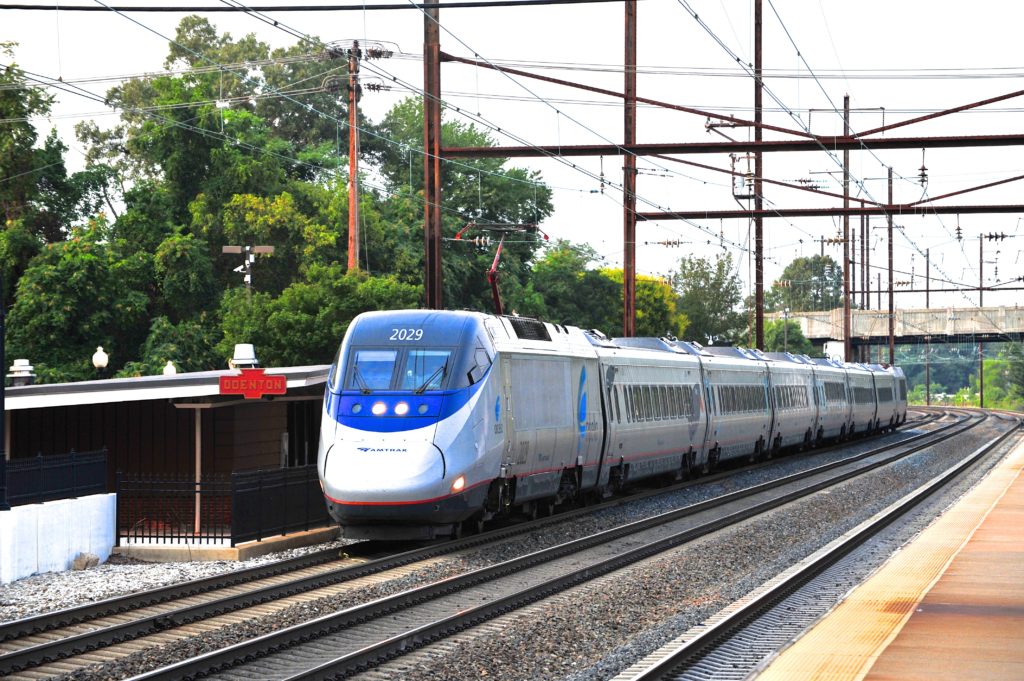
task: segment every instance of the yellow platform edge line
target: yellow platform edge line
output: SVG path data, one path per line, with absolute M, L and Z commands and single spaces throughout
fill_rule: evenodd
M 922 601 L 1003 498 L 1020 475 L 1024 458 L 1024 443 L 1019 442 L 983 480 L 940 516 L 915 539 L 893 555 L 870 577 L 850 592 L 844 600 L 769 663 L 756 677 L 760 681 L 800 678 L 863 680 L 879 657 L 898 635 Z M 898 607 L 893 606 L 895 600 L 902 600 Z

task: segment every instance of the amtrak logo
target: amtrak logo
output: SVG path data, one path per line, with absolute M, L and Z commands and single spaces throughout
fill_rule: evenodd
M 577 397 L 578 409 L 577 419 L 578 427 L 577 454 L 581 452 L 583 441 L 586 434 L 587 424 L 586 420 L 587 414 L 586 368 L 582 367 L 581 371 Z
M 358 447 L 357 450 L 366 453 L 407 453 L 407 448 L 386 448 L 364 447 Z
M 495 421 L 500 423 L 501 417 L 501 397 L 502 396 L 498 395 L 495 402 L 495 406 L 494 410 L 495 416 Z

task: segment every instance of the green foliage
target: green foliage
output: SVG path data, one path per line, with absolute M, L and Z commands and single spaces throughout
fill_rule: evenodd
M 765 292 L 765 310 L 780 311 L 788 307 L 792 312 L 830 310 L 842 305 L 843 268 L 829 256 L 798 257 L 786 266 L 779 278 L 769 290 Z
M 329 266 L 315 265 L 310 268 L 305 280 L 293 283 L 276 299 L 264 294 L 247 295 L 241 288 L 226 292 L 221 305 L 223 339 L 218 346 L 218 353 L 226 358 L 231 356 L 234 344 L 245 342 L 255 343 L 261 364 L 272 366 L 323 364 L 330 362 L 352 318 L 363 311 L 415 307 L 422 296 L 422 288 L 401 283 L 393 277 L 373 277 L 360 273 L 343 273 L 339 264 Z
M 0 175 L 5 181 L 0 184 L 0 209 L 5 222 L 21 218 L 29 208 L 36 193 L 39 156 L 34 148 L 38 135 L 30 120 L 49 113 L 54 98 L 41 88 L 29 86 L 23 72 L 13 63 L 0 68 L 0 119 L 7 121 L 3 125 L 3 133 L 0 137 Z M 0 52 L 10 61 L 13 57 L 13 48 L 17 43 L 0 42 Z
M 47 246 L 30 264 L 18 284 L 15 301 L 7 320 L 7 338 L 10 355 L 35 359 L 53 370 L 51 376 L 65 381 L 92 377 L 91 356 L 97 345 L 103 345 L 110 354 L 112 367 L 116 368 L 132 357 L 144 335 L 148 299 L 139 280 L 146 270 L 138 261 L 116 259 L 103 241 L 106 231 L 103 222 L 97 222 L 76 233 L 71 240 Z
M 596 328 L 609 335 L 615 335 L 621 332 L 621 301 L 622 297 L 621 284 L 589 266 L 600 263 L 601 259 L 593 248 L 587 245 L 577 245 L 564 240 L 557 240 L 534 265 L 531 280 L 534 290 L 540 294 L 543 303 L 537 308 L 517 308 L 523 314 L 544 318 L 555 322 L 575 325 L 584 328 Z
M 200 371 L 227 368 L 215 350 L 216 342 L 219 336 L 219 330 L 208 324 L 205 315 L 200 315 L 198 320 L 186 320 L 175 325 L 166 317 L 161 316 L 154 319 L 150 327 L 150 332 L 141 348 L 139 360 L 127 362 L 116 375 L 122 377 L 153 375 L 161 375 L 168 360 L 173 362 L 177 372 Z
M 671 285 L 679 297 L 678 310 L 688 318 L 689 324 L 686 330 L 686 338 L 704 344 L 741 343 L 746 321 L 745 316 L 738 310 L 742 301 L 742 289 L 739 277 L 733 270 L 734 266 L 731 254 L 726 253 L 717 256 L 714 263 L 699 257 L 685 256 L 680 260 L 678 271 L 671 274 Z
M 814 351 L 812 343 L 804 336 L 799 322 L 791 320 L 779 320 L 767 323 L 764 330 L 765 350 L 777 352 L 787 351 L 793 354 L 803 354 L 812 355 Z
M 679 338 L 683 337 L 688 325 L 688 319 L 685 313 L 679 311 L 677 298 L 670 284 L 662 279 L 641 275 L 636 275 L 636 335 L 657 337 L 668 336 Z M 624 306 L 622 289 L 624 274 L 622 269 L 602 269 L 602 274 L 616 285 L 618 292 L 618 310 L 622 310 Z
M 154 267 L 159 298 L 175 320 L 181 320 L 198 316 L 213 305 L 217 291 L 213 274 L 213 266 L 206 244 L 190 234 L 182 235 L 175 234 L 164 240 L 157 249 L 154 259 Z
M 40 250 L 42 246 L 39 240 L 26 226 L 23 220 L 9 220 L 4 229 L 0 231 L 0 277 L 7 301 L 11 300 L 18 280 L 22 275 L 31 260 Z

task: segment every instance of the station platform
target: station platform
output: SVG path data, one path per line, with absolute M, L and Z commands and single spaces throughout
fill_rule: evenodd
M 1018 444 L 986 478 L 909 544 L 890 558 L 875 574 L 851 592 L 846 599 L 771 662 L 756 677 L 759 681 L 800 679 L 913 680 L 1024 679 L 1024 475 L 1024 445 Z
M 129 541 L 113 548 L 112 553 L 142 560 L 153 562 L 213 561 L 228 560 L 245 560 L 272 553 L 332 541 L 339 538 L 340 530 L 337 525 L 265 538 L 261 540 L 242 543 L 232 547 L 229 540 L 215 541 L 191 542 Z

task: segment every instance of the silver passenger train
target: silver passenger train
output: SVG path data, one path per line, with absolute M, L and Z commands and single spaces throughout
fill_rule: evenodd
M 569 500 L 607 495 L 629 482 L 654 476 L 700 474 L 727 460 L 767 458 L 785 447 L 809 447 L 824 441 L 895 428 L 906 420 L 907 382 L 901 369 L 731 348 L 702 348 L 697 344 L 657 338 L 609 339 L 597 332 L 520 317 L 468 312 L 412 310 L 364 313 L 353 319 L 330 371 L 325 397 L 317 467 L 330 514 L 349 538 L 422 539 L 456 535 L 466 523 L 478 525 L 495 516 L 515 512 L 533 514 Z

